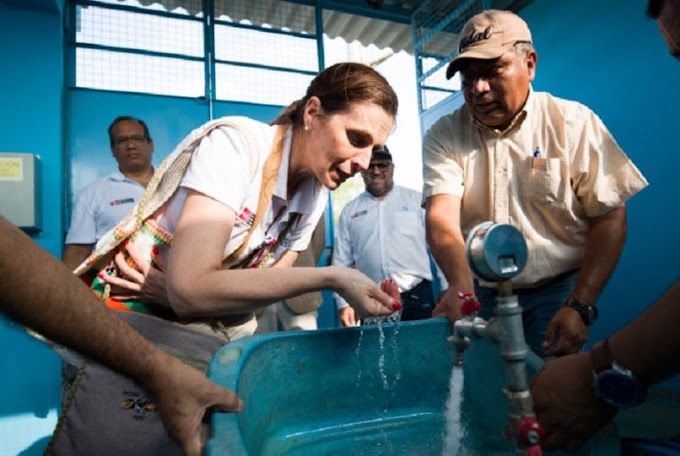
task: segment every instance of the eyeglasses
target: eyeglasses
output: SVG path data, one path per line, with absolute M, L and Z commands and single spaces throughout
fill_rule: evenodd
M 374 168 L 381 172 L 383 172 L 387 170 L 393 164 L 389 162 L 376 162 L 378 163 L 373 163 L 369 164 L 368 168 L 363 172 L 371 172 Z
M 128 141 L 135 145 L 140 145 L 147 142 L 147 137 L 143 135 L 129 135 L 127 136 L 115 137 L 112 142 L 115 147 L 121 147 L 125 145 Z

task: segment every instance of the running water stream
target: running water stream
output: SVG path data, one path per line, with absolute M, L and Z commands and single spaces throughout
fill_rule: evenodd
M 444 438 L 442 456 L 458 456 L 461 452 L 461 442 L 464 432 L 464 428 L 461 422 L 461 408 L 464 378 L 464 374 L 462 366 L 454 365 L 451 373 L 449 385 L 449 395 L 445 407 L 445 434 Z

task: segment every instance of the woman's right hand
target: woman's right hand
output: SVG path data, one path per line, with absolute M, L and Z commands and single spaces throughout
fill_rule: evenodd
M 398 287 L 390 280 L 383 281 L 383 286 L 377 284 L 361 272 L 354 268 L 337 267 L 335 272 L 338 285 L 336 291 L 348 302 L 356 312 L 358 318 L 373 316 L 383 316 L 390 315 L 396 311 L 400 310 L 401 306 Z
M 129 264 L 123 251 L 118 251 L 114 257 L 115 263 L 119 271 L 119 275 L 115 277 L 104 274 L 97 276 L 102 280 L 112 285 L 111 298 L 121 301 L 135 300 L 169 306 L 166 288 L 166 265 L 163 256 L 152 250 L 152 263 L 148 262 L 129 242 L 121 246 L 135 266 Z

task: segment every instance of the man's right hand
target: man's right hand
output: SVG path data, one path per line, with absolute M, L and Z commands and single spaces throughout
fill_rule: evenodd
M 464 290 L 454 286 L 450 286 L 443 294 L 433 310 L 433 317 L 439 317 L 443 316 L 447 317 L 452 325 L 458 320 L 462 318 L 461 308 L 462 300 L 459 295 L 459 292 L 470 292 L 470 289 Z

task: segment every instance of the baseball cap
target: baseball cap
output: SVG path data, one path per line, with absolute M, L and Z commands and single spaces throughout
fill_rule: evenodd
M 387 159 L 392 160 L 392 156 L 389 150 L 386 145 L 385 145 L 381 147 L 381 148 L 373 150 L 372 157 L 372 159 L 379 158 Z
M 458 55 L 449 65 L 446 72 L 446 78 L 450 79 L 459 69 L 463 59 L 494 59 L 500 57 L 517 42 L 532 42 L 531 33 L 525 21 L 512 12 L 501 10 L 486 10 L 470 18 L 459 35 Z

